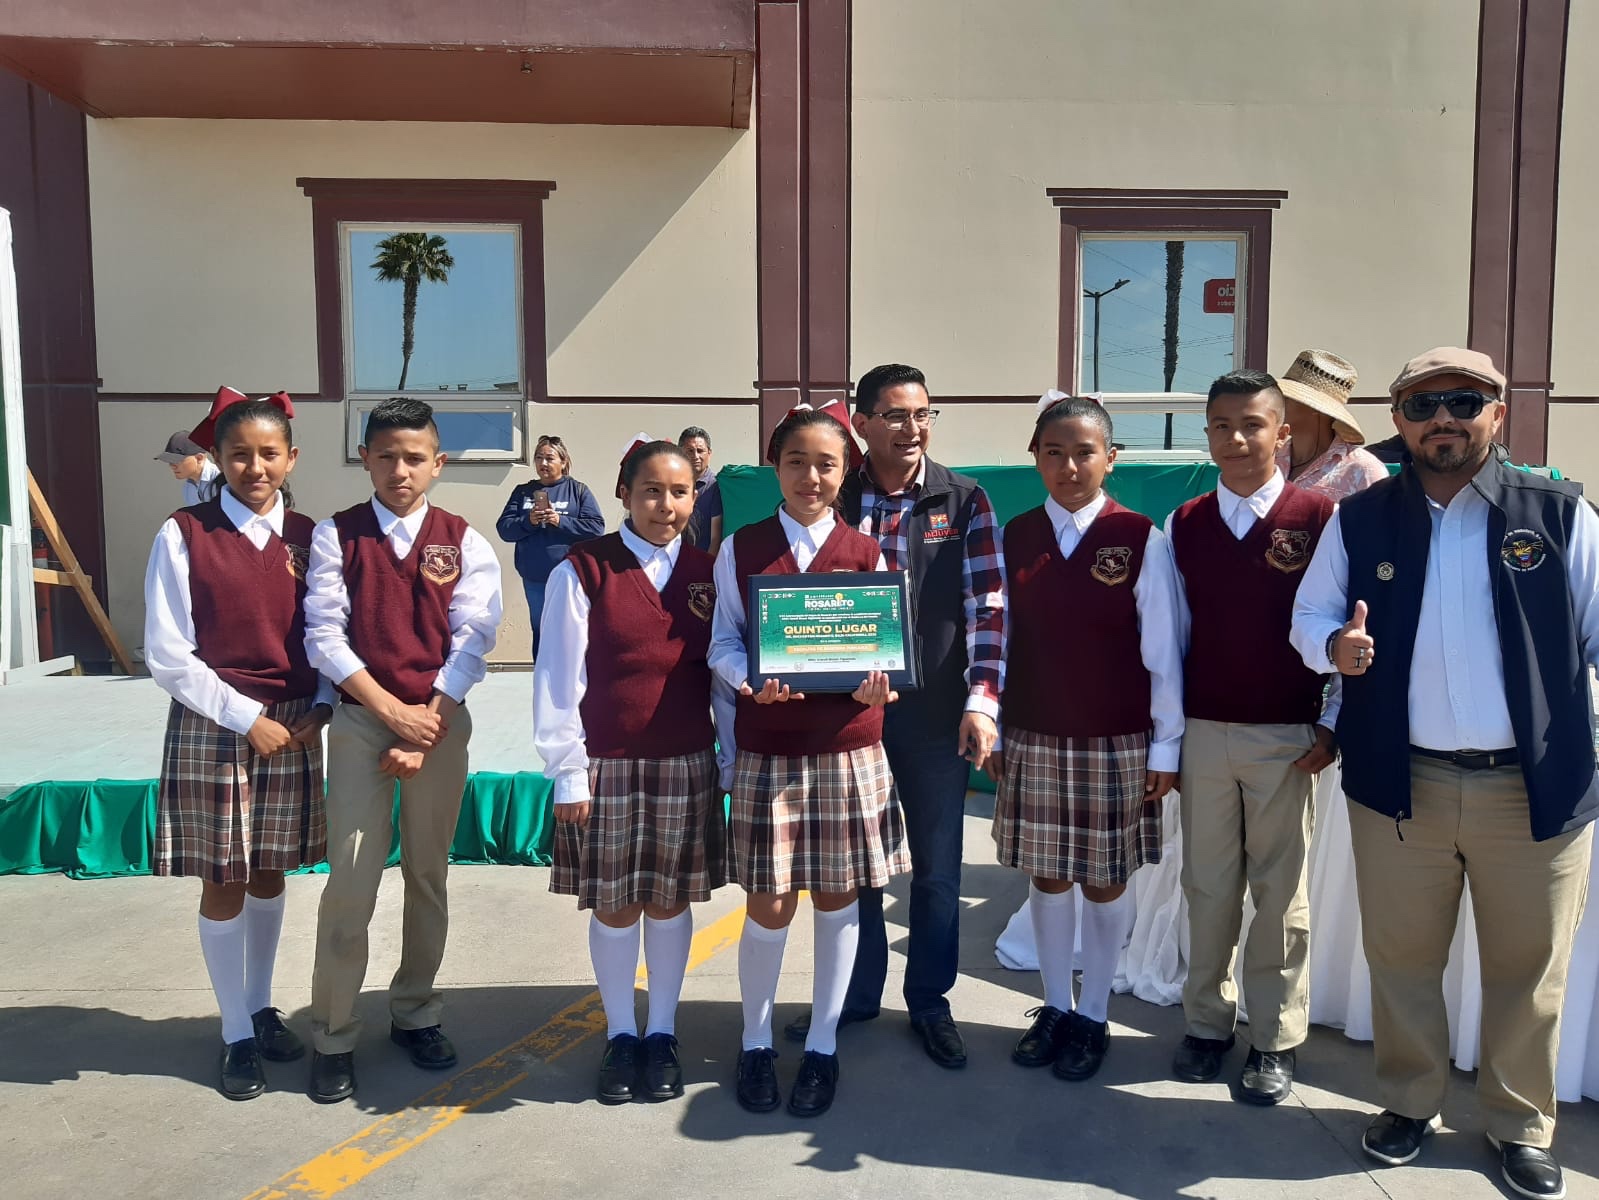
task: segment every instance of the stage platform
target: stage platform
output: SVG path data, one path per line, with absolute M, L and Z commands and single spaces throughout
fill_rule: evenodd
M 0 874 L 62 871 L 81 877 L 148 873 L 153 838 L 155 793 L 169 699 L 148 677 L 55 676 L 0 686 L 0 729 L 5 730 L 0 757 Z M 470 752 L 471 770 L 452 854 L 458 862 L 547 863 L 550 832 L 550 787 L 532 747 L 531 672 L 492 672 L 468 697 L 474 726 Z

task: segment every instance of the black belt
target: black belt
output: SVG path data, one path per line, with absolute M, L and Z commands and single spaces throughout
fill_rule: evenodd
M 1514 748 L 1490 751 L 1441 751 L 1410 745 L 1411 754 L 1452 764 L 1465 770 L 1472 771 L 1517 765 L 1519 761 L 1519 751 Z

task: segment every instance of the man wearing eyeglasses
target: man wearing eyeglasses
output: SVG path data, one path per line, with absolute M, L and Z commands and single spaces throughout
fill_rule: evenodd
M 922 683 L 886 709 L 883 741 L 905 816 L 913 867 L 909 908 L 909 939 L 904 991 L 912 1028 L 933 1060 L 946 1068 L 964 1067 L 967 1053 L 946 996 L 956 981 L 963 821 L 969 769 L 982 766 L 994 744 L 1003 671 L 1004 573 L 993 509 L 982 486 L 926 457 L 936 417 L 921 370 L 890 363 L 868 371 L 857 385 L 852 426 L 869 448 L 862 469 L 847 475 L 837 499 L 848 523 L 878 540 L 889 569 L 910 572 Z M 878 1016 L 889 958 L 880 889 L 861 889 L 858 952 L 840 1025 Z M 802 1041 L 810 1023 L 807 1015 L 786 1027 L 789 1038 Z
M 1492 446 L 1505 418 L 1505 379 L 1484 354 L 1445 346 L 1410 360 L 1391 387 L 1395 424 L 1410 454 L 1402 473 L 1344 501 L 1324 533 L 1297 597 L 1291 640 L 1309 667 L 1345 676 L 1338 726 L 1366 953 L 1371 970 L 1376 1073 L 1384 1110 L 1367 1128 L 1362 1144 L 1371 1157 L 1395 1165 L 1411 1161 L 1439 1122 L 1449 1076 L 1450 1043 L 1442 982 L 1464 882 L 1470 882 L 1483 978 L 1478 1099 L 1507 1184 L 1524 1197 L 1559 1197 L 1565 1188 L 1552 1153 L 1559 1022 L 1575 932 L 1584 904 L 1599 796 L 1588 667 L 1599 663 L 1599 519 L 1574 486 L 1513 469 Z

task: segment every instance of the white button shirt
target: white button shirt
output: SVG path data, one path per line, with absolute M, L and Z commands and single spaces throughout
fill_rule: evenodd
M 746 609 L 738 584 L 733 537 L 727 537 L 718 553 L 714 576 L 717 592 L 709 664 L 714 673 L 736 693 L 748 681 L 748 662 L 746 644 Z M 780 507 L 777 514 L 796 563 L 802 572 L 807 570 L 833 531 L 838 519 L 831 509 L 813 525 L 803 526 Z M 875 570 L 886 571 L 886 561 L 880 552 Z
M 1248 496 L 1240 496 L 1219 482 L 1216 490 L 1220 518 L 1239 541 L 1244 540 L 1259 520 L 1264 519 L 1281 497 L 1286 481 L 1279 469 L 1267 483 Z M 1185 659 L 1191 638 L 1191 611 L 1186 600 L 1186 585 L 1176 562 L 1175 546 L 1172 542 L 1172 514 L 1167 517 L 1164 528 L 1177 586 L 1177 629 L 1181 654 Z M 1317 724 L 1330 730 L 1335 728 L 1342 694 L 1341 676 L 1333 673 L 1324 697 L 1322 711 Z M 1328 672 L 1329 668 L 1309 664 L 1313 670 Z M 1298 595 L 1303 595 L 1306 582 L 1302 579 Z M 1328 534 L 1325 528 L 1320 541 L 1326 542 Z
M 170 518 L 160 527 L 152 548 L 145 579 L 144 655 L 146 664 L 157 685 L 189 709 L 242 736 L 265 711 L 265 704 L 247 697 L 222 680 L 199 656 L 193 615 L 188 548 L 176 521 Z M 268 514 L 256 514 L 224 488 L 219 495 L 224 516 L 259 552 L 273 535 L 282 536 L 285 508 L 280 497 Z M 320 678 L 314 703 L 331 705 L 335 696 L 330 682 Z
M 1176 638 L 1178 596 L 1176 574 L 1164 534 L 1153 526 L 1148 533 L 1141 570 L 1133 589 L 1139 622 L 1141 658 L 1150 676 L 1153 729 L 1147 764 L 1150 771 L 1177 772 L 1184 725 L 1182 673 L 1182 653 Z M 1062 555 L 1069 559 L 1108 500 L 1102 491 L 1095 499 L 1074 513 L 1048 498 L 1044 505 Z
M 486 674 L 485 656 L 494 648 L 501 616 L 500 567 L 491 546 L 469 526 L 461 536 L 461 571 L 449 605 L 450 651 L 434 682 L 435 689 L 459 703 Z M 347 635 L 351 603 L 342 568 L 342 553 L 333 519 L 318 523 L 312 538 L 306 605 L 306 647 L 311 664 L 339 684 L 368 665 L 352 649 Z M 430 505 L 425 501 L 407 517 L 399 517 L 374 497 L 371 502 L 381 532 L 401 561 L 410 556 Z
M 577 804 L 591 800 L 588 771 L 590 765 L 580 707 L 587 690 L 586 658 L 589 647 L 589 618 L 593 606 L 569 560 L 556 565 L 547 582 L 541 624 L 540 654 L 534 668 L 534 748 L 544 764 L 544 775 L 553 781 L 554 804 Z M 638 535 L 626 521 L 618 532 L 658 595 L 671 579 L 680 555 L 681 537 L 664 546 L 657 546 Z M 717 758 L 722 788 L 730 788 L 736 748 L 733 739 L 734 695 L 721 680 L 713 678 L 711 704 L 717 735 Z
M 1490 506 L 1473 481 L 1444 506 L 1427 499 L 1431 526 L 1427 564 L 1408 689 L 1409 739 L 1412 745 L 1440 751 L 1509 749 L 1516 745 L 1505 693 L 1503 664 L 1488 563 L 1487 535 Z M 1329 637 L 1344 625 L 1350 597 L 1347 550 L 1336 513 L 1318 546 L 1297 597 L 1292 640 L 1307 664 L 1318 671 L 1333 669 L 1325 649 Z M 1564 563 L 1584 661 L 1599 666 L 1599 519 L 1586 503 L 1579 504 Z M 1362 599 L 1363 580 L 1355 585 L 1354 600 Z M 1483 469 L 1499 469 L 1493 459 Z

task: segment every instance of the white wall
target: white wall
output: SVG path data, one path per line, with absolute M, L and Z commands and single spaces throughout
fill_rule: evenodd
M 884 360 L 915 361 L 943 394 L 1036 394 L 1056 380 L 1060 223 L 1045 188 L 1269 188 L 1290 193 L 1274 222 L 1269 365 L 1281 370 L 1303 346 L 1326 347 L 1354 361 L 1364 376 L 1361 393 L 1380 395 L 1403 361 L 1429 346 L 1463 340 L 1467 322 L 1478 8 L 1477 0 L 1355 0 L 1317 5 L 1248 0 L 1189 5 L 1156 0 L 875 0 L 854 6 L 854 373 Z
M 1552 375 L 1555 395 L 1599 397 L 1599 339 L 1594 332 L 1599 316 L 1599 227 L 1593 215 L 1599 210 L 1599 69 L 1599 4 L 1581 3 L 1571 5 L 1565 75 L 1557 217 L 1557 250 L 1554 305 Z M 1599 467 L 1599 444 L 1590 443 L 1587 452 Z M 1552 455 L 1561 450 L 1551 426 L 1550 447 Z M 1588 475 L 1599 485 L 1599 470 Z

